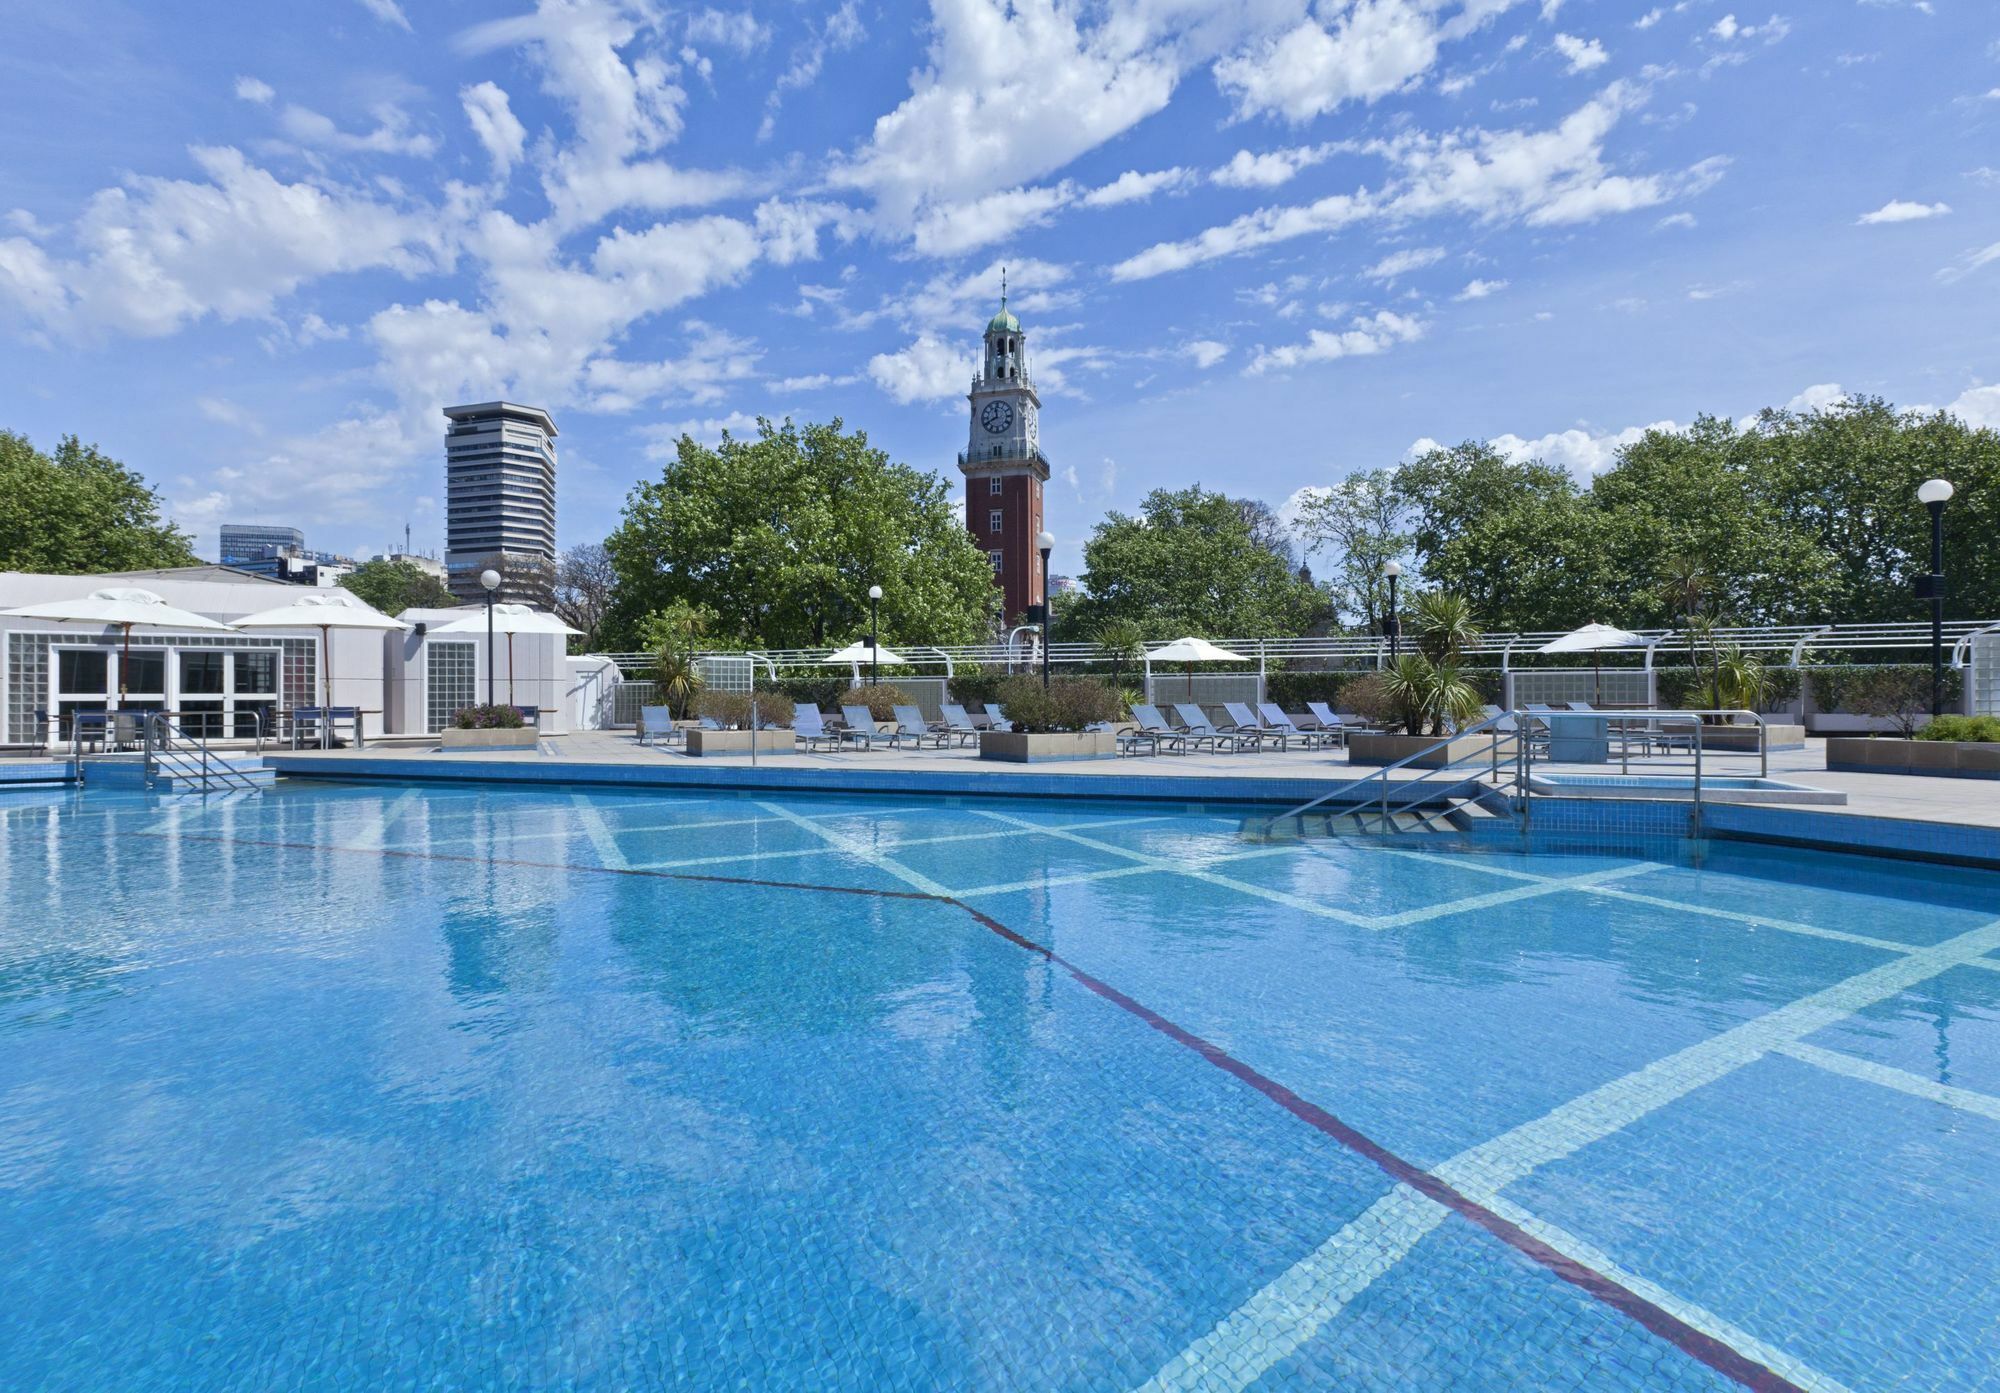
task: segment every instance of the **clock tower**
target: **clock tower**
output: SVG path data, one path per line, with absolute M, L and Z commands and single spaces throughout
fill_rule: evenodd
M 970 443 L 957 460 L 967 483 L 967 528 L 993 565 L 995 585 L 1001 591 L 1004 623 L 1014 624 L 1030 607 L 1044 603 L 1043 578 L 1036 538 L 1043 529 L 1043 493 L 1051 470 L 1039 444 L 1039 400 L 1028 365 L 1024 333 L 1018 319 L 1007 310 L 1004 280 L 1001 307 L 986 327 L 979 370 L 970 387 Z

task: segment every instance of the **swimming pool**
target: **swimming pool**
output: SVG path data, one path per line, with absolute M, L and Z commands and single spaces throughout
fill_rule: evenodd
M 1603 856 L 1488 854 L 1244 838 L 1238 819 L 1153 808 L 293 785 L 250 797 L 166 804 L 101 792 L 0 802 L 0 1387 L 487 1387 L 848 1389 L 1976 1387 L 2000 1376 L 2000 881 L 1985 873 L 1716 845 L 1699 867 Z

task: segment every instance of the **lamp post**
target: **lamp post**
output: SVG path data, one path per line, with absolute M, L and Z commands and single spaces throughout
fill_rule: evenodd
M 1918 595 L 1929 598 L 1932 624 L 1932 690 L 1931 713 L 1934 718 L 1943 715 L 1943 617 L 1944 595 L 1943 554 L 1943 509 L 1954 493 L 1953 485 L 1945 479 L 1930 479 L 1919 486 L 1917 496 L 1930 513 L 1930 571 L 1918 580 Z
M 1399 621 L 1397 613 L 1397 598 L 1398 582 L 1402 569 L 1399 562 L 1391 560 L 1384 563 L 1383 572 L 1388 582 L 1388 606 L 1384 626 L 1384 631 L 1389 641 L 1391 662 L 1399 658 Z
M 1045 530 L 1038 534 L 1037 542 L 1042 564 L 1043 597 L 1042 602 L 1041 664 L 1044 689 L 1048 689 L 1050 678 L 1049 655 L 1050 613 L 1050 596 L 1048 592 L 1049 562 L 1055 539 L 1051 533 Z
M 877 685 L 879 676 L 879 643 L 878 639 L 879 617 L 879 603 L 884 591 L 879 584 L 871 586 L 868 593 L 871 604 L 871 627 L 869 644 L 871 653 L 871 665 L 870 686 Z
M 489 707 L 495 704 L 494 598 L 503 578 L 497 571 L 489 568 L 482 571 L 479 577 L 480 583 L 485 592 L 487 629 L 487 703 Z

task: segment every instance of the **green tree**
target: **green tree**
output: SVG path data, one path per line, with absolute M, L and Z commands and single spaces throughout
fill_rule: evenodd
M 1285 558 L 1259 543 L 1240 503 L 1195 485 L 1179 491 L 1155 490 L 1147 496 L 1137 517 L 1111 511 L 1084 546 L 1086 598 L 1075 608 L 1076 624 L 1086 635 L 1111 620 L 1129 620 L 1153 640 L 1187 634 L 1248 637 L 1284 637 L 1304 633 L 1326 609 L 1325 593 L 1297 576 Z
M 379 611 L 394 617 L 411 608 L 449 608 L 459 603 L 443 583 L 408 560 L 379 560 L 363 563 L 337 582 Z
M 1503 630 L 1568 629 L 1599 618 L 1611 610 L 1610 597 L 1619 593 L 1607 573 L 1600 514 L 1564 471 L 1539 462 L 1514 462 L 1487 443 L 1475 441 L 1430 451 L 1396 471 L 1396 488 L 1412 510 L 1411 542 L 1427 584 L 1459 594 L 1492 627 Z
M 610 643 L 633 643 L 646 616 L 680 601 L 704 606 L 713 616 L 709 632 L 720 639 L 769 648 L 825 647 L 867 632 L 870 584 L 882 585 L 881 632 L 885 645 L 966 642 L 986 634 L 998 601 L 991 566 L 968 534 L 945 480 L 892 461 L 859 431 L 847 433 L 841 423 L 777 426 L 760 418 L 756 439 L 725 437 L 712 449 L 684 435 L 658 481 L 639 484 L 628 497 L 621 525 L 605 543 L 618 584 L 604 625 Z
M 1342 615 L 1351 616 L 1363 630 L 1374 631 L 1386 611 L 1387 588 L 1382 566 L 1409 553 L 1409 505 L 1397 487 L 1395 470 L 1379 469 L 1351 475 L 1321 493 L 1309 495 L 1302 505 L 1297 530 L 1308 555 L 1328 553 L 1334 566 L 1328 580 L 1332 601 Z
M 83 574 L 191 565 L 197 562 L 186 533 L 162 518 L 159 498 L 140 475 L 71 434 L 62 437 L 52 456 L 35 449 L 25 436 L 0 430 L 0 569 L 56 574 Z

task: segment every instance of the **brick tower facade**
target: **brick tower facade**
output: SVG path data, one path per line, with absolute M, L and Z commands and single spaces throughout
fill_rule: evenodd
M 1015 624 L 1030 607 L 1044 603 L 1042 566 L 1035 539 L 1043 529 L 1043 497 L 1051 469 L 1039 443 L 1039 400 L 1029 368 L 1024 333 L 1017 318 L 1006 309 L 1004 286 L 1000 310 L 986 326 L 979 371 L 971 383 L 969 445 L 957 459 L 967 487 L 967 526 L 976 542 L 992 561 L 1005 624 Z

